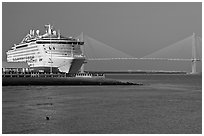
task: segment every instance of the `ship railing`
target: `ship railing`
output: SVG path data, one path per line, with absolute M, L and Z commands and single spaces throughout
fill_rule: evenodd
M 2 73 L 2 76 L 5 77 L 31 77 L 31 74 L 27 73 Z
M 2 72 L 2 77 L 37 77 L 35 78 L 40 77 L 56 77 L 60 78 L 61 76 L 61 78 L 68 77 L 105 77 L 105 75 L 104 74 L 88 73 L 81 73 L 75 74 L 59 73 L 50 73 L 34 72 Z
M 79 73 L 74 76 L 76 77 L 88 77 L 92 78 L 96 77 L 99 78 L 97 77 L 105 78 L 105 75 L 104 74 L 92 73 Z
M 47 73 L 33 72 L 2 72 L 2 77 L 69 77 L 68 74 L 60 73 Z

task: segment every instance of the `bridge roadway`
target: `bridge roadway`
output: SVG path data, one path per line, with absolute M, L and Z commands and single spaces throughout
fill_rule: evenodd
M 162 60 L 167 61 L 193 61 L 191 62 L 196 61 L 201 61 L 201 59 L 186 59 L 172 58 L 87 58 L 87 60 L 93 61 L 97 60 L 95 61 L 100 60 L 161 60 L 164 61 Z

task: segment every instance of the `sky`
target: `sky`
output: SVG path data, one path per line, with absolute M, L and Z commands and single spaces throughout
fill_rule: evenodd
M 19 43 L 29 31 L 31 29 L 39 30 L 44 32 L 44 25 L 49 23 L 53 25 L 56 29 L 60 29 L 61 34 L 68 37 L 71 36 L 76 37 L 82 32 L 87 35 L 123 52 L 134 57 L 143 57 L 162 48 L 166 47 L 191 35 L 195 32 L 198 36 L 202 37 L 202 3 L 197 2 L 179 3 L 169 3 L 165 2 L 161 3 L 156 2 L 152 3 L 148 2 L 142 3 L 137 2 L 129 3 L 131 2 L 115 3 L 93 3 L 89 2 L 85 3 L 81 2 L 73 3 L 69 2 L 65 3 L 23 3 L 13 3 L 11 2 L 7 3 L 3 2 L 2 7 L 2 60 L 6 61 L 6 52 L 15 44 Z

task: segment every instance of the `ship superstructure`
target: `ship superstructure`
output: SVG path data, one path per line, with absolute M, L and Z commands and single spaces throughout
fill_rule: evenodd
M 51 27 L 50 23 L 49 25 L 45 25 L 46 29 L 46 33 L 41 35 L 39 30 L 33 31 L 35 30 L 30 30 L 30 33 L 26 35 L 24 39 L 19 44 L 15 44 L 12 48 L 12 49 L 7 52 L 7 61 L 10 62 L 27 62 L 29 66 L 29 67 L 33 68 L 38 71 L 47 72 L 51 72 L 57 71 L 69 73 L 77 73 L 81 67 L 85 60 L 85 57 L 80 47 L 84 45 L 84 42 L 79 39 L 74 38 L 70 37 L 68 38 L 61 35 L 59 31 L 58 32 L 54 30 L 52 25 Z

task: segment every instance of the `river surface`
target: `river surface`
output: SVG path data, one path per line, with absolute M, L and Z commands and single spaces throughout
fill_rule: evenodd
M 27 133 L 36 134 L 50 134 L 48 133 L 57 134 L 109 134 L 192 134 L 190 133 L 198 134 L 202 133 L 202 75 L 108 75 L 105 77 L 143 83 L 143 86 L 136 86 L 132 85 L 128 86 L 2 86 L 2 129 L 3 133 L 18 134 Z

